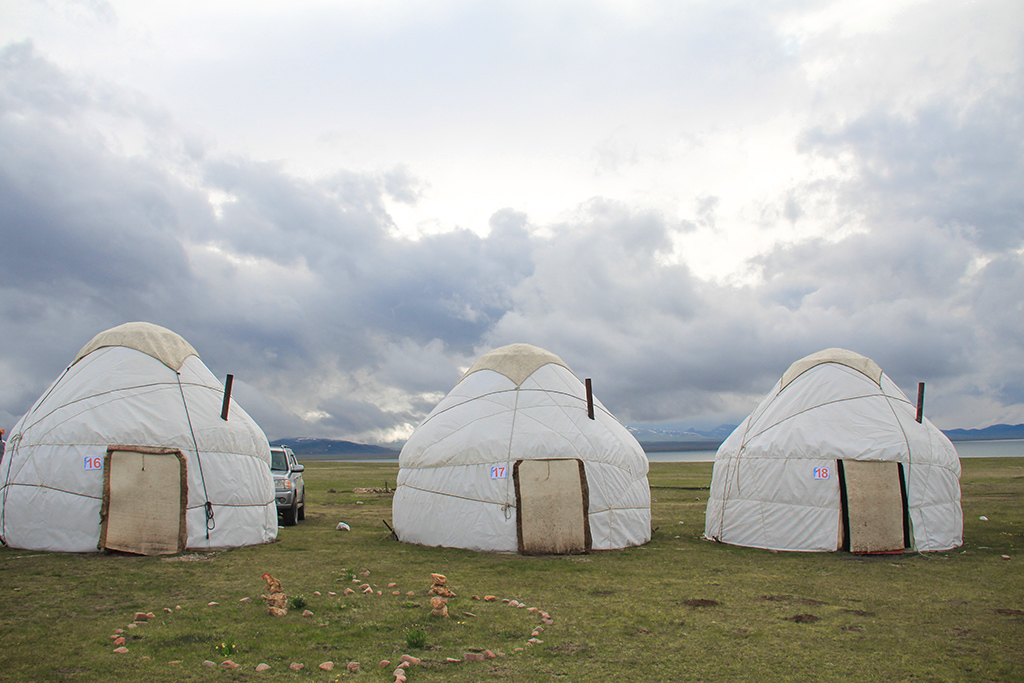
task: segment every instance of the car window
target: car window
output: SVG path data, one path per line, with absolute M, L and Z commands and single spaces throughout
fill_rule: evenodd
M 274 450 L 270 452 L 272 456 L 271 467 L 271 471 L 287 471 L 288 468 L 284 452 Z

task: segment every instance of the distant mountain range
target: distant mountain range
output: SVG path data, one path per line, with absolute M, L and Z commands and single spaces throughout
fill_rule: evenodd
M 274 444 L 285 445 L 292 449 L 300 459 L 313 460 L 378 459 L 396 459 L 401 449 L 401 443 L 390 447 L 319 438 L 294 437 L 276 440 Z M 696 450 L 715 450 L 734 429 L 735 425 L 722 425 L 707 431 L 691 429 L 680 431 L 667 431 L 631 426 L 626 427 L 640 443 L 645 452 L 691 451 Z M 1012 425 L 999 424 L 981 429 L 962 429 L 942 430 L 953 441 L 1015 439 L 1024 438 L 1024 424 Z

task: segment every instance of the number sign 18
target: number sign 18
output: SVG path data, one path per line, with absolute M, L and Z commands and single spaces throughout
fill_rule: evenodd
M 103 469 L 103 460 L 102 456 L 93 456 L 84 458 L 84 470 L 99 470 Z
M 814 475 L 813 478 L 817 480 L 826 480 L 830 478 L 830 467 L 816 467 L 813 471 Z

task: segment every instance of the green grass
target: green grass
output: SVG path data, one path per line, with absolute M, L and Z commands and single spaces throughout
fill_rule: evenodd
M 0 614 L 0 680 L 49 681 L 279 681 L 394 680 L 391 672 L 404 652 L 424 660 L 408 672 L 410 683 L 433 681 L 1018 681 L 1024 668 L 1024 501 L 1024 460 L 972 459 L 963 461 L 964 547 L 945 553 L 881 557 L 766 552 L 700 541 L 712 465 L 704 463 L 653 463 L 651 469 L 655 537 L 644 547 L 572 557 L 524 557 L 398 544 L 389 535 L 391 496 L 352 493 L 355 487 L 394 486 L 397 465 L 370 463 L 308 463 L 306 470 L 309 509 L 305 522 L 282 530 L 276 544 L 198 555 L 197 561 L 100 554 L 79 555 L 0 549 L 0 590 L 7 596 Z M 263 572 L 279 578 L 291 599 L 301 597 L 312 618 L 294 609 L 284 618 L 269 617 L 259 596 L 265 589 Z M 444 573 L 458 597 L 449 601 L 450 620 L 430 617 L 430 572 Z M 491 594 L 549 611 L 555 622 L 537 636 L 543 643 L 526 645 L 540 618 L 528 609 L 471 599 Z M 446 659 L 488 649 L 504 655 L 481 663 L 446 664 Z M 110 634 L 124 628 L 129 653 L 114 655 Z M 228 656 L 243 666 L 233 671 L 205 668 L 204 659 L 220 663 Z M 132 630 L 127 628 L 135 611 L 153 612 L 157 618 Z M 343 595 L 366 582 L 382 593 Z M 359 675 L 344 671 L 350 660 L 362 663 Z M 329 659 L 338 666 L 330 674 L 316 667 Z M 349 533 L 334 530 L 340 520 L 352 525 Z M 253 670 L 260 661 L 273 667 L 263 674 Z M 289 671 L 290 662 L 305 663 L 303 672 Z M 383 670 L 376 666 L 384 658 L 395 663 Z

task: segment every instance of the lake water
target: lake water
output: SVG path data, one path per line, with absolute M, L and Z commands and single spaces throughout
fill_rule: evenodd
M 1024 439 L 1006 439 L 999 440 L 962 441 L 952 442 L 960 458 L 997 457 L 1024 457 Z M 715 450 L 668 452 L 648 453 L 649 462 L 714 462 Z

